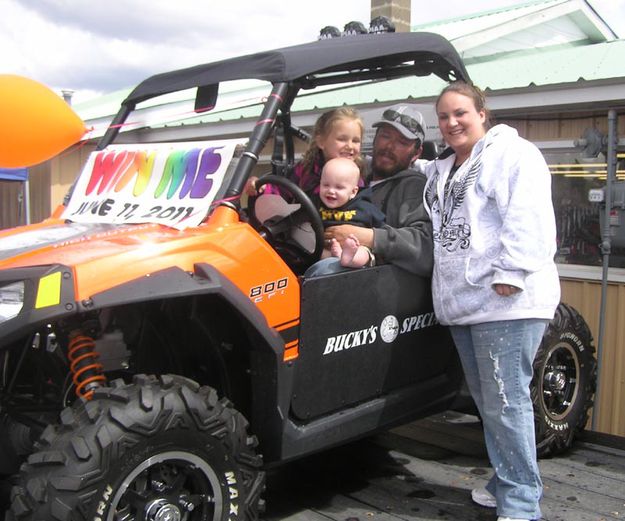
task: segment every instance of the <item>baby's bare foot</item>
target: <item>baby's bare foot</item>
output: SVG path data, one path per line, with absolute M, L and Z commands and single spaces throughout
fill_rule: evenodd
M 353 268 L 361 268 L 370 265 L 371 257 L 369 249 L 361 245 L 357 237 L 352 234 L 347 237 L 343 245 L 343 251 L 341 256 L 340 263 L 343 266 Z
M 353 261 L 359 247 L 359 242 L 357 238 L 353 235 L 349 235 L 345 240 L 343 245 L 342 252 L 340 256 L 340 265 L 348 267 L 360 267 L 353 265 Z
M 342 254 L 342 249 L 340 243 L 334 238 L 331 239 L 330 247 L 330 251 L 332 256 L 334 257 L 338 257 L 340 258 Z

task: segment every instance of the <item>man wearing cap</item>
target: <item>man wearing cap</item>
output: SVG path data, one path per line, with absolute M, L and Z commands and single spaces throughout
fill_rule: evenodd
M 340 225 L 327 228 L 325 232 L 325 240 L 336 238 L 341 244 L 351 233 L 357 237 L 361 245 L 369 247 L 377 263 L 391 263 L 409 271 L 424 276 L 431 276 L 433 262 L 432 245 L 432 225 L 423 207 L 423 191 L 426 180 L 425 176 L 410 168 L 411 163 L 421 156 L 424 137 L 424 119 L 414 104 L 398 104 L 384 110 L 381 118 L 372 125 L 377 129 L 374 141 L 368 182 L 371 189 L 371 201 L 386 215 L 385 224 L 379 228 L 364 228 L 351 225 Z M 331 259 L 325 259 L 310 269 L 307 275 L 319 275 L 336 271 Z

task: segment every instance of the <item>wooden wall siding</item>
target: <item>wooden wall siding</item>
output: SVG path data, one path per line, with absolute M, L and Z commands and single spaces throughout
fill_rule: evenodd
M 49 195 L 50 188 L 49 169 L 49 163 L 44 163 L 29 168 L 29 195 L 31 222 L 38 222 L 49 216 L 50 212 Z M 25 224 L 25 215 L 19 216 L 18 199 L 18 195 L 23 191 L 23 184 L 18 182 L 12 182 L 2 181 L 0 184 L 0 229 L 5 229 Z
M 32 223 L 39 222 L 49 217 L 52 211 L 62 202 L 65 195 L 80 172 L 89 155 L 95 148 L 95 143 L 87 143 L 65 152 L 49 161 L 29 168 L 30 215 Z M 24 219 L 18 223 L 18 193 L 22 190 L 21 183 L 1 181 L 0 186 L 0 229 L 10 228 L 24 223 Z
M 23 184 L 19 182 L 0 181 L 0 229 L 10 228 L 18 225 L 24 223 L 24 216 L 22 215 L 20 222 L 19 211 L 19 197 L 23 189 Z
M 607 136 L 608 131 L 607 110 L 605 115 L 593 117 L 563 117 L 560 119 L 527 119 L 515 118 L 506 119 L 505 117 L 499 118 L 495 118 L 495 123 L 504 123 L 516 128 L 520 135 L 531 141 L 548 141 L 560 139 L 576 139 L 581 137 L 585 129 L 594 127 Z M 621 114 L 617 120 L 617 132 L 620 138 L 625 136 L 625 115 Z
M 560 119 L 516 119 L 496 118 L 496 123 L 504 123 L 517 129 L 520 135 L 531 141 L 551 141 L 559 139 L 577 139 L 581 137 L 585 129 L 594 127 L 607 136 L 608 134 L 608 114 L 606 109 L 605 116 L 589 117 L 563 117 Z M 617 132 L 620 138 L 625 136 L 625 115 L 621 114 L 617 119 Z
M 81 146 L 70 153 L 64 153 L 50 161 L 50 194 L 51 208 L 53 209 L 62 203 L 64 198 L 72 184 L 79 174 L 87 160 L 89 155 L 95 149 L 96 143 L 88 143 Z
M 44 219 L 50 216 L 51 212 L 50 191 L 51 182 L 50 175 L 50 162 L 46 162 L 39 165 L 29 168 L 30 200 L 31 222 L 34 223 L 40 222 Z
M 625 286 L 621 284 L 608 284 L 605 322 L 603 340 L 600 380 L 599 413 L 596 419 L 595 430 L 619 436 L 625 436 L 625 319 Z M 601 299 L 601 282 L 561 279 L 562 301 L 575 307 L 582 315 L 588 323 L 597 347 L 599 336 L 599 315 Z

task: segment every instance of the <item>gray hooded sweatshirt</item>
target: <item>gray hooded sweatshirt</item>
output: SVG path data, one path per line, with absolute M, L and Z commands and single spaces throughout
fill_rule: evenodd
M 432 226 L 423 204 L 423 190 L 426 180 L 424 174 L 410 169 L 400 172 L 371 186 L 371 200 L 385 215 L 385 224 L 380 228 L 374 228 L 373 252 L 381 262 L 391 263 L 410 272 L 427 277 L 431 276 L 433 263 L 432 246 Z
M 434 268 L 432 286 L 435 313 L 441 323 L 447 325 L 467 325 L 485 322 L 530 318 L 552 319 L 560 297 L 560 284 L 554 258 L 556 247 L 556 229 L 551 194 L 551 177 L 544 159 L 537 147 L 518 136 L 516 130 L 505 125 L 496 125 L 473 148 L 471 155 L 450 179 L 450 172 L 455 161 L 455 154 L 429 162 L 424 168 L 428 179 L 425 190 L 425 206 L 433 222 L 434 254 Z M 508 284 L 522 290 L 509 297 L 500 296 L 493 290 L 493 284 Z

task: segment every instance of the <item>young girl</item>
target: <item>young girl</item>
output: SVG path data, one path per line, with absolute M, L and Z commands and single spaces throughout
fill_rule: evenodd
M 364 164 L 360 155 L 361 144 L 364 131 L 364 123 L 356 111 L 348 107 L 340 107 L 326 112 L 321 115 L 314 126 L 312 140 L 308 149 L 300 162 L 296 164 L 289 179 L 296 184 L 309 196 L 318 195 L 322 168 L 327 161 L 339 157 L 343 157 L 353 160 L 358 166 L 361 172 L 359 187 L 364 186 L 363 175 Z M 256 177 L 251 177 L 247 182 L 245 191 L 250 195 L 257 195 L 255 187 Z M 265 186 L 267 193 L 275 193 L 278 188 Z

